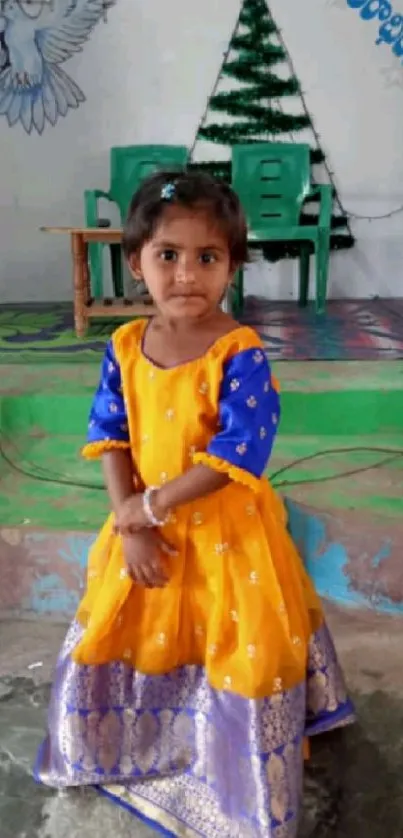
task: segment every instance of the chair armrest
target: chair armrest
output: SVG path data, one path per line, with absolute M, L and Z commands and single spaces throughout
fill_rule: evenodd
M 310 199 L 320 197 L 319 216 L 318 224 L 319 228 L 326 230 L 330 230 L 331 226 L 332 209 L 333 201 L 333 189 L 331 185 L 318 184 L 313 187 L 307 199 L 309 201 Z
M 99 190 L 85 190 L 84 195 L 85 223 L 87 227 L 99 227 L 98 210 L 98 203 L 99 199 L 104 199 L 113 202 L 113 200 L 109 193 Z

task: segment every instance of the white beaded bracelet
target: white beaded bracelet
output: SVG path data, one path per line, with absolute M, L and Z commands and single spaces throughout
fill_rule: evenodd
M 164 520 L 158 520 L 154 514 L 151 505 L 151 498 L 154 493 L 158 491 L 159 487 L 152 486 L 147 488 L 143 494 L 142 498 L 143 510 L 148 521 L 148 525 L 151 527 L 163 526 L 167 522 L 168 518 L 168 513 Z

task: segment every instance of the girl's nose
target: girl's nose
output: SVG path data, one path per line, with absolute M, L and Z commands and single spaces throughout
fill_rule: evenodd
M 195 270 L 193 260 L 185 257 L 183 259 L 179 259 L 177 263 L 175 278 L 178 283 L 185 284 L 191 284 L 195 282 L 196 278 Z

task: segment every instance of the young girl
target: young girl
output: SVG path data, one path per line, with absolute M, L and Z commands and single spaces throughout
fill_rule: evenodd
M 294 838 L 297 831 L 305 737 L 353 721 L 353 713 L 318 599 L 287 530 L 285 509 L 264 475 L 276 433 L 280 414 L 278 388 L 256 333 L 223 313 L 220 306 L 238 269 L 247 258 L 247 233 L 244 214 L 232 189 L 200 173 L 156 173 L 142 185 L 132 202 L 124 235 L 124 248 L 133 277 L 145 281 L 159 312 L 150 322 L 135 321 L 118 328 L 107 346 L 99 386 L 91 411 L 85 458 L 101 457 L 112 511 L 90 552 L 87 590 L 59 657 L 50 709 L 49 732 L 38 759 L 37 774 L 41 781 L 56 788 L 92 784 L 169 835 L 211 838 Z

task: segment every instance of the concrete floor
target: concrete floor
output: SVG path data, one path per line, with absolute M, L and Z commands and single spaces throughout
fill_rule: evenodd
M 304 808 L 299 838 L 403 838 L 403 671 L 401 650 L 403 623 L 402 618 L 375 617 L 371 614 L 347 612 L 328 607 L 328 617 L 359 713 L 359 723 L 353 728 L 314 741 L 311 758 L 306 774 Z M 149 838 L 155 833 L 128 814 L 93 792 L 56 793 L 35 785 L 30 775 L 31 765 L 42 735 L 53 662 L 65 630 L 64 626 L 40 622 L 13 621 L 5 619 L 0 621 L 0 837 L 5 838 L 109 838 Z

